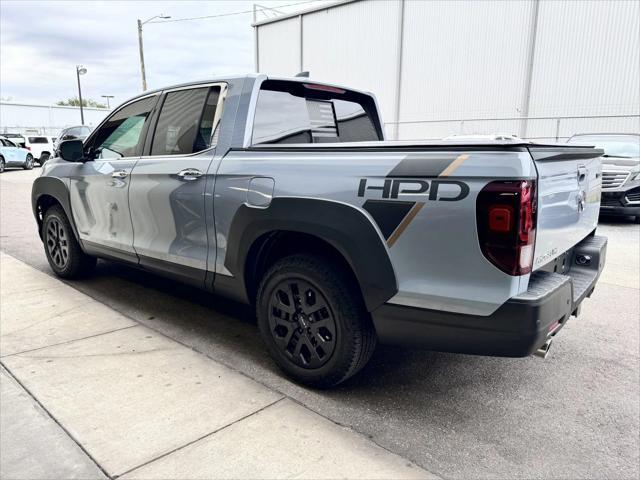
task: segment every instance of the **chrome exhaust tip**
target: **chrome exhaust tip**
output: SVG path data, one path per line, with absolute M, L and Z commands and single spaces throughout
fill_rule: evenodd
M 547 356 L 551 347 L 552 343 L 552 339 L 548 339 L 534 354 L 534 355 L 543 359 L 545 359 Z

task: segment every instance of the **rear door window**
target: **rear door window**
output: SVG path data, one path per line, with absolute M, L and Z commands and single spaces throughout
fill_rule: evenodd
M 204 87 L 182 90 L 167 93 L 160 113 L 154 135 L 150 154 L 154 156 L 159 155 L 187 155 L 207 149 L 211 147 L 217 105 L 220 91 L 220 87 Z
M 296 82 L 274 81 L 265 81 L 259 93 L 256 107 L 252 144 L 295 143 L 314 143 L 376 141 L 383 139 L 376 126 L 379 121 L 376 112 L 374 101 L 370 96 L 337 88 Z

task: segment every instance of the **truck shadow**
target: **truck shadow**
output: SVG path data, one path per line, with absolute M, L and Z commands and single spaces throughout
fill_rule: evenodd
M 439 396 L 443 391 L 449 391 L 452 384 L 459 393 L 485 383 L 488 373 L 494 382 L 506 375 L 505 366 L 523 361 L 523 359 L 501 359 L 459 355 L 379 345 L 369 363 L 359 374 L 333 390 L 317 391 L 293 383 L 278 369 L 268 355 L 259 336 L 255 317 L 251 308 L 160 276 L 116 263 L 100 261 L 95 275 L 81 282 L 72 282 L 75 287 L 143 324 L 263 383 L 295 398 L 306 399 L 318 396 L 326 399 L 339 400 L 345 398 L 370 402 L 379 396 L 382 403 L 387 403 L 389 390 L 420 391 L 419 403 L 427 403 L 431 395 Z M 395 398 L 392 409 L 402 409 L 405 401 L 416 401 L 412 394 L 405 399 Z M 483 371 L 483 375 L 472 375 L 477 367 Z

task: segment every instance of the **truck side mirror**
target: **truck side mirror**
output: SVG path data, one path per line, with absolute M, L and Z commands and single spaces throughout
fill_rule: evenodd
M 73 140 L 66 140 L 61 142 L 58 148 L 59 155 L 63 160 L 73 162 L 82 161 L 84 156 L 83 149 L 83 141 L 75 139 Z

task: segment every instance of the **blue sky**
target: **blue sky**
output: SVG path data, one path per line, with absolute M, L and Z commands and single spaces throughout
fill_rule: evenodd
M 43 103 L 48 104 L 77 95 L 75 64 L 83 64 L 89 72 L 81 77 L 84 97 L 104 102 L 100 95 L 114 95 L 113 106 L 141 92 L 141 86 L 136 19 L 144 20 L 160 13 L 171 15 L 172 19 L 221 14 L 252 9 L 252 1 L 131 1 L 55 1 L 2 1 L 0 8 L 0 96 L 18 102 Z M 144 26 L 144 48 L 148 87 L 152 88 L 225 74 L 252 72 L 254 68 L 252 18 L 251 13 L 217 18 L 181 22 L 149 23 Z M 258 0 L 260 5 L 275 7 L 296 3 L 302 0 Z M 307 9 L 326 0 L 280 8 L 286 12 Z M 273 13 L 259 14 L 259 20 Z

